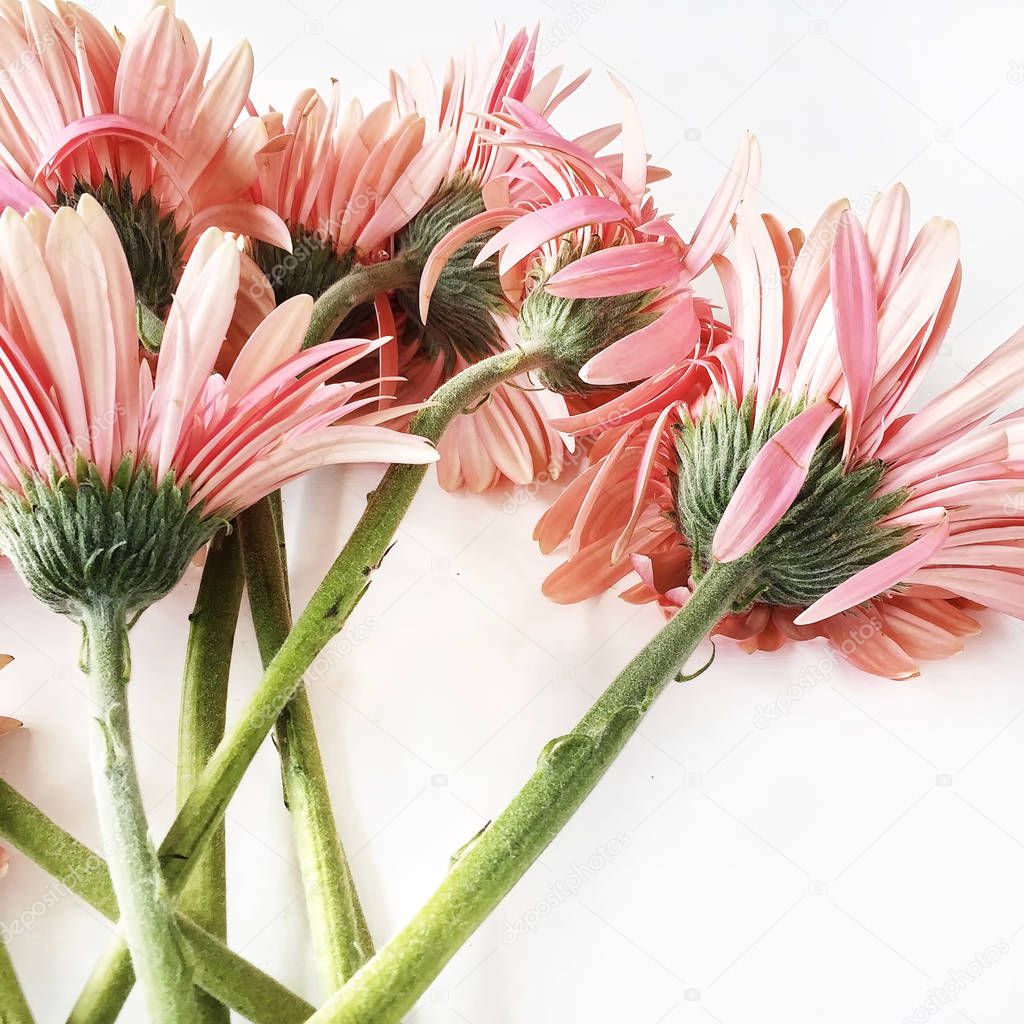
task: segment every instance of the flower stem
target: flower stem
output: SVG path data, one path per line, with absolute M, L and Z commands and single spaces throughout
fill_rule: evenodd
M 573 815 L 620 752 L 653 702 L 675 676 L 683 663 L 729 608 L 748 579 L 748 567 L 742 562 L 711 568 L 688 603 L 628 665 L 569 734 L 551 741 L 541 752 L 535 772 L 498 818 L 455 857 L 446 879 L 404 929 L 310 1019 L 310 1024 L 397 1024 L 462 945 L 505 896 Z
M 23 992 L 19 983 L 5 942 L 0 939 L 0 1024 L 33 1024 L 33 1019 Z
M 0 779 L 0 832 L 5 840 L 36 862 L 61 884 L 62 889 L 79 897 L 112 922 L 118 921 L 119 911 L 106 864 L 102 858 L 61 828 L 7 783 Z M 315 1009 L 264 973 L 226 948 L 223 943 L 179 913 L 175 917 L 191 950 L 191 958 L 195 965 L 195 983 L 223 1003 L 257 1024 L 301 1024 Z M 128 980 L 133 977 L 129 963 Z
M 338 328 L 351 311 L 360 305 L 373 299 L 378 294 L 414 285 L 419 281 L 420 268 L 407 257 L 398 256 L 388 260 L 372 264 L 358 264 L 344 277 L 331 286 L 316 302 L 303 347 L 308 348 L 332 339 Z
M 340 988 L 373 954 L 372 941 L 336 825 L 310 704 L 304 685 L 300 687 L 276 723 L 276 740 L 281 760 L 285 801 L 292 818 L 317 962 L 324 992 L 328 995 Z M 281 519 L 275 513 L 273 498 L 266 498 L 239 516 L 238 521 L 244 555 L 248 595 L 259 648 L 265 666 L 273 660 L 292 627 Z
M 244 580 L 239 539 L 235 531 L 218 532 L 210 544 L 190 624 L 179 717 L 178 766 L 178 806 L 187 798 L 196 776 L 202 771 L 224 734 L 230 666 Z M 178 910 L 212 935 L 224 940 L 227 934 L 225 838 L 223 823 L 215 832 L 207 849 L 202 853 L 177 903 Z M 229 1009 L 202 993 L 199 1002 L 203 1024 L 228 1024 Z
M 129 644 L 123 611 L 100 599 L 82 614 L 88 652 L 87 668 L 97 715 L 92 741 L 94 786 L 104 840 L 111 852 L 110 874 L 121 911 L 121 927 L 154 1024 L 195 1024 L 199 1021 L 197 999 L 181 933 L 174 918 L 170 898 L 148 831 L 134 762 L 128 712 Z
M 159 848 L 158 852 L 170 892 L 179 893 L 196 859 L 223 818 L 227 806 L 258 749 L 297 690 L 305 673 L 329 641 L 342 629 L 388 549 L 425 476 L 427 466 L 392 465 L 368 500 L 366 509 L 351 536 L 264 673 L 256 691 L 203 770 Z M 536 350 L 517 347 L 490 357 L 470 367 L 441 386 L 410 424 L 410 431 L 436 443 L 452 420 L 485 396 L 495 385 L 540 366 L 543 356 Z M 109 986 L 122 985 L 131 965 L 124 947 L 120 961 L 110 961 L 106 976 Z

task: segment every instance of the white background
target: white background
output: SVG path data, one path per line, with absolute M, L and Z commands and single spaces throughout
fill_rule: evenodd
M 921 680 L 891 684 L 834 664 L 818 646 L 751 658 L 726 648 L 704 678 L 668 692 L 593 798 L 434 986 L 411 1019 L 421 1024 L 629 1024 L 899 1023 L 911 1017 L 943 1024 L 999 1024 L 1019 1019 L 1024 1005 L 1024 636 L 1020 624 L 986 615 L 985 632 L 960 659 L 929 666 Z M 336 77 L 370 103 L 383 96 L 388 65 L 405 66 L 421 52 L 439 68 L 446 54 L 487 38 L 495 18 L 541 22 L 546 64 L 596 68 L 595 80 L 566 112 L 572 130 L 617 118 L 605 70 L 615 70 L 637 94 L 655 159 L 676 172 L 659 190 L 662 207 L 690 226 L 747 128 L 759 134 L 765 152 L 764 202 L 789 222 L 809 226 L 825 203 L 844 193 L 854 199 L 901 178 L 912 192 L 916 223 L 937 212 L 959 221 L 964 235 L 965 293 L 935 380 L 951 381 L 1024 322 L 1024 13 L 1017 4 L 832 0 L 715 3 L 597 0 L 508 3 L 301 0 L 275 4 L 222 0 L 181 4 L 198 37 L 215 35 L 219 52 L 245 33 L 256 48 L 255 102 L 286 108 L 297 89 Z M 515 792 L 546 740 L 567 730 L 594 695 L 659 626 L 658 614 L 609 598 L 570 609 L 546 605 L 537 589 L 549 567 L 529 539 L 546 494 L 476 498 L 445 496 L 430 479 L 371 591 L 311 689 L 341 825 L 375 936 L 383 942 L 443 876 L 448 858 Z M 80 838 L 99 844 L 85 767 L 89 705 L 76 672 L 77 631 L 34 605 L 8 570 L 0 610 L 0 648 L 18 659 L 0 678 L 0 712 L 20 716 L 30 728 L 0 744 L 0 771 Z M 232 946 L 311 999 L 317 996 L 299 881 L 271 746 L 266 746 L 229 809 Z M 0 891 L 0 921 L 23 923 L 12 950 L 41 1024 L 61 1021 L 112 929 L 16 853 Z M 148 806 L 160 835 L 172 818 L 177 694 L 195 572 L 135 630 L 134 726 Z M 370 471 L 325 472 L 288 495 L 296 602 L 305 600 L 343 541 L 374 478 Z M 248 619 L 241 625 L 230 706 L 241 708 L 258 672 Z M 100 0 L 98 16 L 127 28 L 141 5 Z M 758 712 L 796 687 L 801 697 L 766 727 Z M 1008 950 L 976 977 L 975 956 L 996 943 Z M 929 991 L 948 982 L 952 1002 L 931 1014 Z M 136 996 L 124 1020 L 145 1019 Z

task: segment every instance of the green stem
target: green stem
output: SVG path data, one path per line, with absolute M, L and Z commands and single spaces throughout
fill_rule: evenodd
M 178 754 L 178 801 L 181 806 L 224 734 L 231 659 L 244 582 L 240 543 L 236 533 L 227 530 L 219 532 L 210 544 L 190 625 L 180 707 Z M 225 837 L 223 823 L 215 832 L 207 849 L 201 854 L 189 880 L 177 902 L 177 909 L 206 931 L 223 940 L 227 935 L 227 913 Z M 203 1024 L 229 1024 L 229 1010 L 205 994 L 199 998 Z
M 130 674 L 128 637 L 123 611 L 108 602 L 99 601 L 83 614 L 91 692 L 98 713 L 91 743 L 94 784 L 103 838 L 111 852 L 110 875 L 122 914 L 120 926 L 146 999 L 153 1024 L 198 1024 L 198 1005 L 182 937 L 174 917 L 170 898 L 148 831 L 133 755 L 126 690 Z
M 276 724 L 276 741 L 281 760 L 285 800 L 292 818 L 317 963 L 325 996 L 337 991 L 373 954 L 373 945 L 336 824 L 309 699 L 304 686 L 300 686 Z M 274 510 L 272 500 L 268 497 L 239 516 L 249 601 L 261 656 L 266 667 L 277 653 L 292 626 L 287 576 L 282 549 L 281 523 Z
M 36 862 L 69 892 L 75 894 L 112 922 L 118 921 L 119 910 L 106 864 L 102 858 L 61 828 L 7 783 L 0 779 L 0 832 L 5 840 Z M 190 957 L 195 965 L 195 983 L 220 1001 L 256 1024 L 302 1024 L 315 1009 L 264 973 L 226 948 L 222 942 L 178 913 L 175 918 L 191 950 Z M 129 964 L 128 978 L 133 978 Z
M 332 339 L 338 328 L 351 311 L 381 293 L 415 285 L 419 281 L 420 268 L 406 257 L 399 257 L 373 264 L 358 264 L 344 277 L 329 288 L 316 302 L 303 347 L 308 348 Z
M 5 942 L 0 939 L 0 1024 L 33 1024 L 33 1019 L 23 992 L 19 983 Z
M 342 629 L 388 549 L 425 476 L 427 466 L 392 465 L 368 500 L 367 506 L 355 530 L 271 662 L 250 701 L 214 753 L 157 851 L 171 892 L 179 893 L 196 859 L 223 818 L 227 806 L 258 749 L 297 690 L 304 675 L 328 642 Z M 542 355 L 538 351 L 515 348 L 481 360 L 441 386 L 411 423 L 410 431 L 436 443 L 452 420 L 486 396 L 495 385 L 542 365 Z M 107 984 L 120 985 L 131 966 L 124 948 L 121 959 L 107 971 Z
M 655 699 L 676 676 L 682 664 L 730 607 L 748 579 L 748 567 L 742 562 L 711 568 L 688 603 L 628 665 L 568 735 L 553 740 L 542 750 L 535 772 L 498 818 L 455 857 L 446 879 L 404 929 L 310 1019 L 309 1024 L 398 1024 L 458 949 L 494 909 L 568 821 L 614 761 Z

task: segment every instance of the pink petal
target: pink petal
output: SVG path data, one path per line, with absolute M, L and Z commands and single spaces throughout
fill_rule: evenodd
M 31 209 L 37 209 L 45 213 L 50 213 L 49 208 L 43 200 L 30 188 L 7 171 L 0 170 L 0 210 L 10 207 L 20 214 L 25 214 Z
M 721 250 L 729 237 L 730 223 L 738 205 L 748 189 L 758 186 L 760 158 L 758 143 L 755 136 L 747 135 L 737 152 L 733 162 L 698 225 L 689 246 L 685 260 L 685 268 L 690 277 L 695 277 L 707 267 L 712 257 Z
M 496 227 L 503 227 L 519 218 L 520 214 L 514 207 L 504 207 L 494 210 L 487 210 L 470 218 L 449 231 L 438 243 L 429 255 L 421 275 L 419 292 L 420 318 L 425 324 L 428 318 L 430 299 L 445 266 L 457 250 L 477 236 Z
M 949 516 L 943 515 L 941 522 L 909 545 L 859 572 L 831 591 L 797 616 L 794 622 L 798 625 L 810 625 L 859 605 L 903 582 L 924 565 L 943 547 L 949 537 Z
M 657 242 L 644 242 L 609 247 L 578 259 L 552 276 L 545 285 L 546 290 L 553 295 L 568 298 L 589 298 L 615 296 L 667 287 L 679 277 L 679 253 L 674 246 Z
M 644 380 L 674 365 L 681 363 L 691 356 L 700 337 L 700 324 L 696 314 L 692 295 L 687 293 L 652 323 L 622 338 L 589 360 L 580 371 L 580 379 L 589 384 L 613 384 Z
M 647 153 L 639 111 L 633 98 L 625 86 L 615 75 L 611 75 L 611 80 L 622 98 L 623 112 L 622 132 L 623 136 L 623 164 L 621 177 L 624 185 L 634 196 L 637 202 L 641 200 L 646 190 L 647 182 Z
M 877 294 L 884 298 L 895 280 L 906 257 L 909 239 L 910 202 L 907 190 L 901 183 L 897 183 L 874 204 L 866 220 L 866 232 L 875 267 Z
M 733 562 L 748 553 L 762 541 L 788 511 L 804 484 L 813 454 L 824 435 L 842 412 L 835 403 L 825 400 L 806 409 L 770 438 L 754 458 L 744 474 L 716 530 L 712 548 L 713 557 L 723 563 Z
M 269 243 L 288 252 L 292 252 L 292 238 L 287 226 L 278 214 L 267 207 L 243 200 L 206 207 L 198 212 L 189 225 L 189 237 L 198 237 L 208 228 L 212 227 Z
M 878 356 L 877 297 L 875 289 L 875 275 L 864 229 L 848 209 L 840 217 L 831 266 L 831 282 L 838 349 L 850 396 L 846 427 L 845 457 L 849 459 L 866 412 Z
M 435 193 L 449 164 L 455 140 L 452 132 L 445 132 L 430 142 L 416 155 L 391 189 L 360 234 L 357 243 L 362 250 L 375 249 L 394 233 L 406 225 L 422 209 Z
M 591 196 L 576 196 L 554 205 L 528 214 L 500 231 L 483 247 L 476 260 L 477 266 L 503 249 L 499 269 L 502 274 L 532 253 L 538 247 L 562 234 L 586 225 L 609 223 L 621 220 L 627 215 L 621 206 L 609 199 Z

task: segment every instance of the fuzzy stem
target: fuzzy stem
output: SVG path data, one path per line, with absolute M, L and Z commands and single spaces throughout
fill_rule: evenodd
M 357 264 L 348 274 L 325 291 L 316 302 L 303 347 L 308 348 L 332 339 L 335 332 L 351 311 L 381 293 L 415 285 L 419 281 L 420 268 L 407 257 L 397 256 L 388 260 L 372 264 Z
M 0 779 L 0 835 L 46 871 L 68 892 L 79 897 L 112 922 L 118 921 L 119 911 L 107 867 L 103 859 L 60 827 L 7 783 Z M 264 973 L 226 948 L 223 943 L 178 913 L 177 922 L 189 946 L 195 966 L 195 983 L 218 1000 L 257 1024 L 301 1024 L 315 1009 Z M 129 962 L 128 978 L 133 978 Z
M 179 717 L 178 766 L 178 801 L 181 805 L 224 734 L 231 659 L 244 582 L 240 545 L 237 534 L 225 530 L 217 534 L 210 544 L 190 624 Z M 202 853 L 177 903 L 178 910 L 212 935 L 224 940 L 227 935 L 225 836 L 223 823 L 215 832 L 207 849 Z M 203 1024 L 228 1024 L 228 1009 L 204 993 L 199 997 Z
M 217 748 L 157 851 L 171 892 L 179 892 L 196 859 L 223 818 L 227 806 L 258 749 L 296 691 L 304 675 L 328 642 L 342 629 L 388 549 L 425 476 L 427 466 L 392 465 L 368 500 L 366 509 L 351 536 L 269 666 L 245 709 Z M 452 420 L 486 396 L 495 385 L 542 365 L 543 353 L 518 347 L 489 357 L 463 371 L 436 390 L 428 406 L 416 414 L 409 431 L 436 443 Z M 125 949 L 119 963 L 107 973 L 107 983 L 116 987 L 130 967 Z
M 285 802 L 291 814 L 317 963 L 325 996 L 337 991 L 373 954 L 373 945 L 335 821 L 311 708 L 305 687 L 301 685 L 276 724 L 275 735 L 281 760 Z M 275 513 L 273 498 L 266 498 L 239 516 L 249 601 L 261 656 L 265 666 L 272 661 L 291 629 L 291 610 L 283 548 L 282 522 Z
M 152 1024 L 199 1024 L 198 1003 L 181 933 L 175 920 L 170 898 L 148 831 L 133 755 L 128 711 L 129 645 L 124 613 L 109 602 L 98 601 L 83 613 L 91 694 L 97 713 L 91 744 L 95 793 L 104 841 L 111 852 L 110 875 L 122 914 L 121 928 L 145 996 Z
M 33 1024 L 33 1019 L 23 992 L 19 983 L 5 942 L 0 939 L 0 1024 Z
M 456 855 L 446 879 L 404 929 L 314 1015 L 308 1024 L 397 1024 L 453 956 L 529 868 L 585 800 L 633 734 L 647 710 L 678 672 L 682 664 L 730 607 L 748 579 L 749 568 L 743 561 L 713 568 L 704 578 L 687 604 L 628 665 L 568 735 L 553 740 L 542 750 L 534 774 L 493 823 Z

